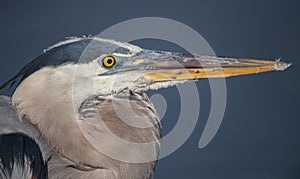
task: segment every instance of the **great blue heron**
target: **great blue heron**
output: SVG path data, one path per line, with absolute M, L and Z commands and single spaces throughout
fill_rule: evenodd
M 236 58 L 226 58 L 194 55 L 186 55 L 177 53 L 149 50 L 145 50 L 130 44 L 89 36 L 83 36 L 68 39 L 49 48 L 41 55 L 27 65 L 9 81 L 2 85 L 0 89 L 9 86 L 18 86 L 11 97 L 0 96 L 0 177 L 5 178 L 129 178 L 150 178 L 154 170 L 160 147 L 161 129 L 160 120 L 153 105 L 143 91 L 150 89 L 158 89 L 172 86 L 185 81 L 207 78 L 219 78 L 279 70 L 283 70 L 290 65 L 283 62 Z M 150 143 L 145 148 L 137 149 L 116 140 L 116 136 L 130 143 Z M 139 123 L 147 127 L 134 126 L 134 123 Z M 148 158 L 153 160 L 143 160 Z

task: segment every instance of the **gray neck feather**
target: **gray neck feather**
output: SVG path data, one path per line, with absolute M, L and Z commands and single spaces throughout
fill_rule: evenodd
M 25 119 L 37 127 L 39 131 L 55 152 L 49 163 L 49 173 L 51 173 L 53 178 L 64 178 L 68 177 L 85 178 L 99 178 L 101 175 L 104 178 L 148 178 L 152 174 L 155 162 L 140 164 L 133 164 L 121 162 L 110 158 L 100 152 L 85 138 L 77 121 L 79 116 L 78 111 L 83 101 L 93 94 L 88 90 L 74 95 L 73 73 L 64 73 L 50 68 L 46 68 L 36 72 L 24 80 L 19 86 L 15 92 L 12 99 L 13 103 L 17 110 L 20 119 Z M 158 125 L 142 134 L 146 136 L 141 139 L 158 140 L 159 134 Z M 153 145 L 154 155 L 158 155 L 159 144 Z M 151 117 L 158 121 L 158 118 L 152 105 L 147 101 L 154 112 Z M 83 82 L 82 90 L 87 88 Z M 136 133 L 129 133 L 130 137 Z M 149 120 L 147 115 L 145 120 Z M 148 107 L 143 104 L 142 106 Z M 78 86 L 76 88 L 81 89 Z

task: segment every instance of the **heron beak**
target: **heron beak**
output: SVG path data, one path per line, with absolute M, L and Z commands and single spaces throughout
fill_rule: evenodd
M 184 55 L 176 53 L 164 52 L 151 51 L 147 51 L 132 60 L 130 64 L 130 68 L 140 71 L 138 72 L 142 75 L 140 80 L 145 81 L 152 83 L 161 82 L 171 81 L 175 81 L 198 80 L 206 78 L 224 78 L 234 76 L 253 74 L 272 71 L 282 71 L 289 67 L 291 64 L 286 63 L 278 61 L 272 61 L 241 58 L 213 57 L 215 56 Z

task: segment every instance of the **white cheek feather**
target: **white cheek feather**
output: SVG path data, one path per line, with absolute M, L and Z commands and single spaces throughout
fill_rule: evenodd
M 98 96 L 99 95 L 104 95 L 115 94 L 127 89 L 129 90 L 134 88 L 137 84 L 134 83 L 134 82 L 138 77 L 139 76 L 130 75 L 126 75 L 122 74 L 124 75 L 116 75 L 104 76 L 100 76 L 95 79 L 95 90 Z
M 129 73 L 121 73 L 123 74 L 119 74 L 107 76 L 100 76 L 96 77 L 94 82 L 95 86 L 94 86 L 96 94 L 99 95 L 105 95 L 116 94 L 122 91 L 127 90 L 131 90 L 135 92 L 145 91 L 150 90 L 157 90 L 162 88 L 166 88 L 180 84 L 186 82 L 186 80 L 182 81 L 171 81 L 163 82 L 151 83 L 151 81 L 147 82 L 140 83 L 139 80 L 141 76 L 139 74 Z
M 141 88 L 138 88 L 133 91 L 142 91 L 153 90 L 157 90 L 163 88 L 167 88 L 178 85 L 179 84 L 186 82 L 187 81 L 170 81 L 166 82 L 160 82 L 147 85 Z

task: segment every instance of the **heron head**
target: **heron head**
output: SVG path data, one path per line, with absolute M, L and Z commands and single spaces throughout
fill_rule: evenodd
M 1 87 L 1 88 L 12 82 L 12 84 L 21 78 L 20 83 L 27 77 L 31 77 L 36 86 L 31 88 L 36 90 L 41 86 L 46 85 L 58 87 L 63 91 L 67 85 L 77 88 L 78 93 L 88 93 L 85 95 L 109 95 L 118 93 L 125 90 L 132 91 L 138 91 L 152 89 L 158 89 L 172 86 L 190 80 L 197 80 L 205 78 L 222 78 L 226 77 L 258 73 L 277 70 L 283 70 L 290 65 L 286 63 L 277 61 L 270 61 L 240 58 L 233 58 L 193 55 L 182 54 L 178 53 L 143 49 L 137 46 L 112 40 L 103 39 L 97 37 L 86 36 L 67 39 L 46 49 L 44 53 L 26 66 L 13 78 Z M 42 79 L 44 81 L 39 83 Z

